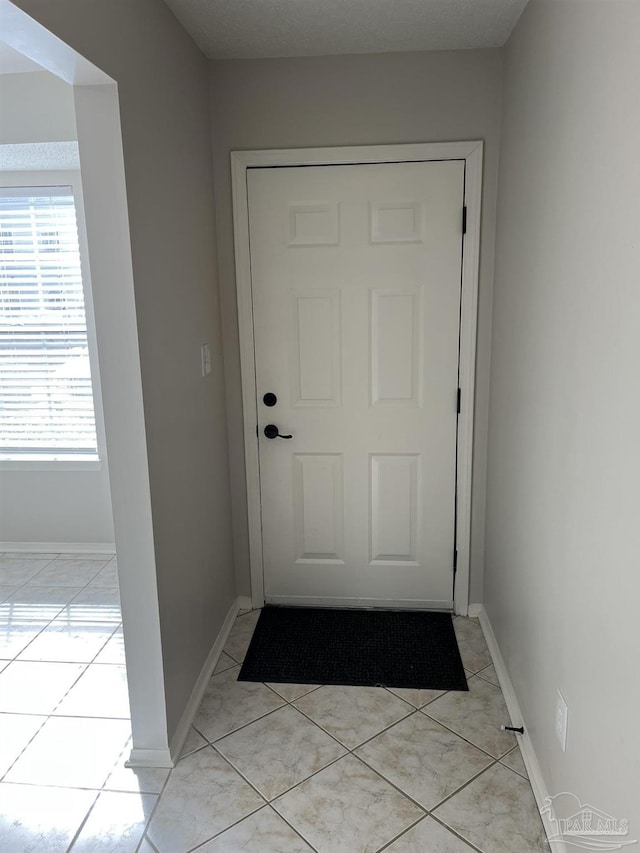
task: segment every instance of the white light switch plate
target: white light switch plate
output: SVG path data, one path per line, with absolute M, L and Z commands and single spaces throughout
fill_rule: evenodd
M 568 710 L 567 703 L 559 690 L 557 694 L 556 719 L 555 723 L 556 735 L 563 751 L 566 751 L 568 719 Z
M 203 377 L 211 373 L 211 357 L 210 348 L 209 344 L 203 344 L 201 347 L 201 372 Z

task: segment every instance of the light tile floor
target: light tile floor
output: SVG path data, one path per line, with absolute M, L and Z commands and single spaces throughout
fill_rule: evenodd
M 478 621 L 456 617 L 454 623 L 470 687 L 469 693 L 240 682 L 236 679 L 259 614 L 255 611 L 239 616 L 210 682 L 177 766 L 171 771 L 125 769 L 130 737 L 115 557 L 52 555 L 0 556 L 0 849 L 5 853 L 185 853 L 195 850 L 211 853 L 373 853 L 383 850 L 393 853 L 533 853 L 549 850 L 515 737 L 499 728 L 509 717 Z

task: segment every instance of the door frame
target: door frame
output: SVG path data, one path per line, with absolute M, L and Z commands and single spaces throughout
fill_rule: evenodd
M 469 600 L 472 464 L 473 459 L 474 405 L 482 185 L 483 141 L 472 141 L 294 149 L 236 151 L 230 152 L 231 166 L 236 279 L 241 372 L 252 605 L 257 608 L 264 605 L 264 579 L 260 489 L 259 450 L 257 430 L 258 417 L 256 388 L 247 173 L 249 169 L 261 167 L 393 163 L 446 160 L 465 160 L 464 202 L 467 212 L 462 256 L 459 373 L 461 403 L 457 429 L 457 459 L 456 482 L 457 493 L 456 524 L 457 567 L 454 589 L 454 609 L 457 614 L 467 615 Z

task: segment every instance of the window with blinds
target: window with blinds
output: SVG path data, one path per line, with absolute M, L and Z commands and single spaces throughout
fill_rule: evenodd
M 98 452 L 75 206 L 71 187 L 13 188 L 0 189 L 0 459 L 98 459 Z

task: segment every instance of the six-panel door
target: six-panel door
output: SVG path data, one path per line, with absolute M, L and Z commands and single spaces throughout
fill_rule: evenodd
M 265 598 L 276 603 L 452 607 L 455 492 L 456 438 L 464 161 L 251 169 L 248 173 L 251 263 L 258 403 Z M 293 439 L 266 439 L 262 429 L 270 422 Z M 261 400 L 266 392 L 276 393 L 278 404 L 267 408 Z

